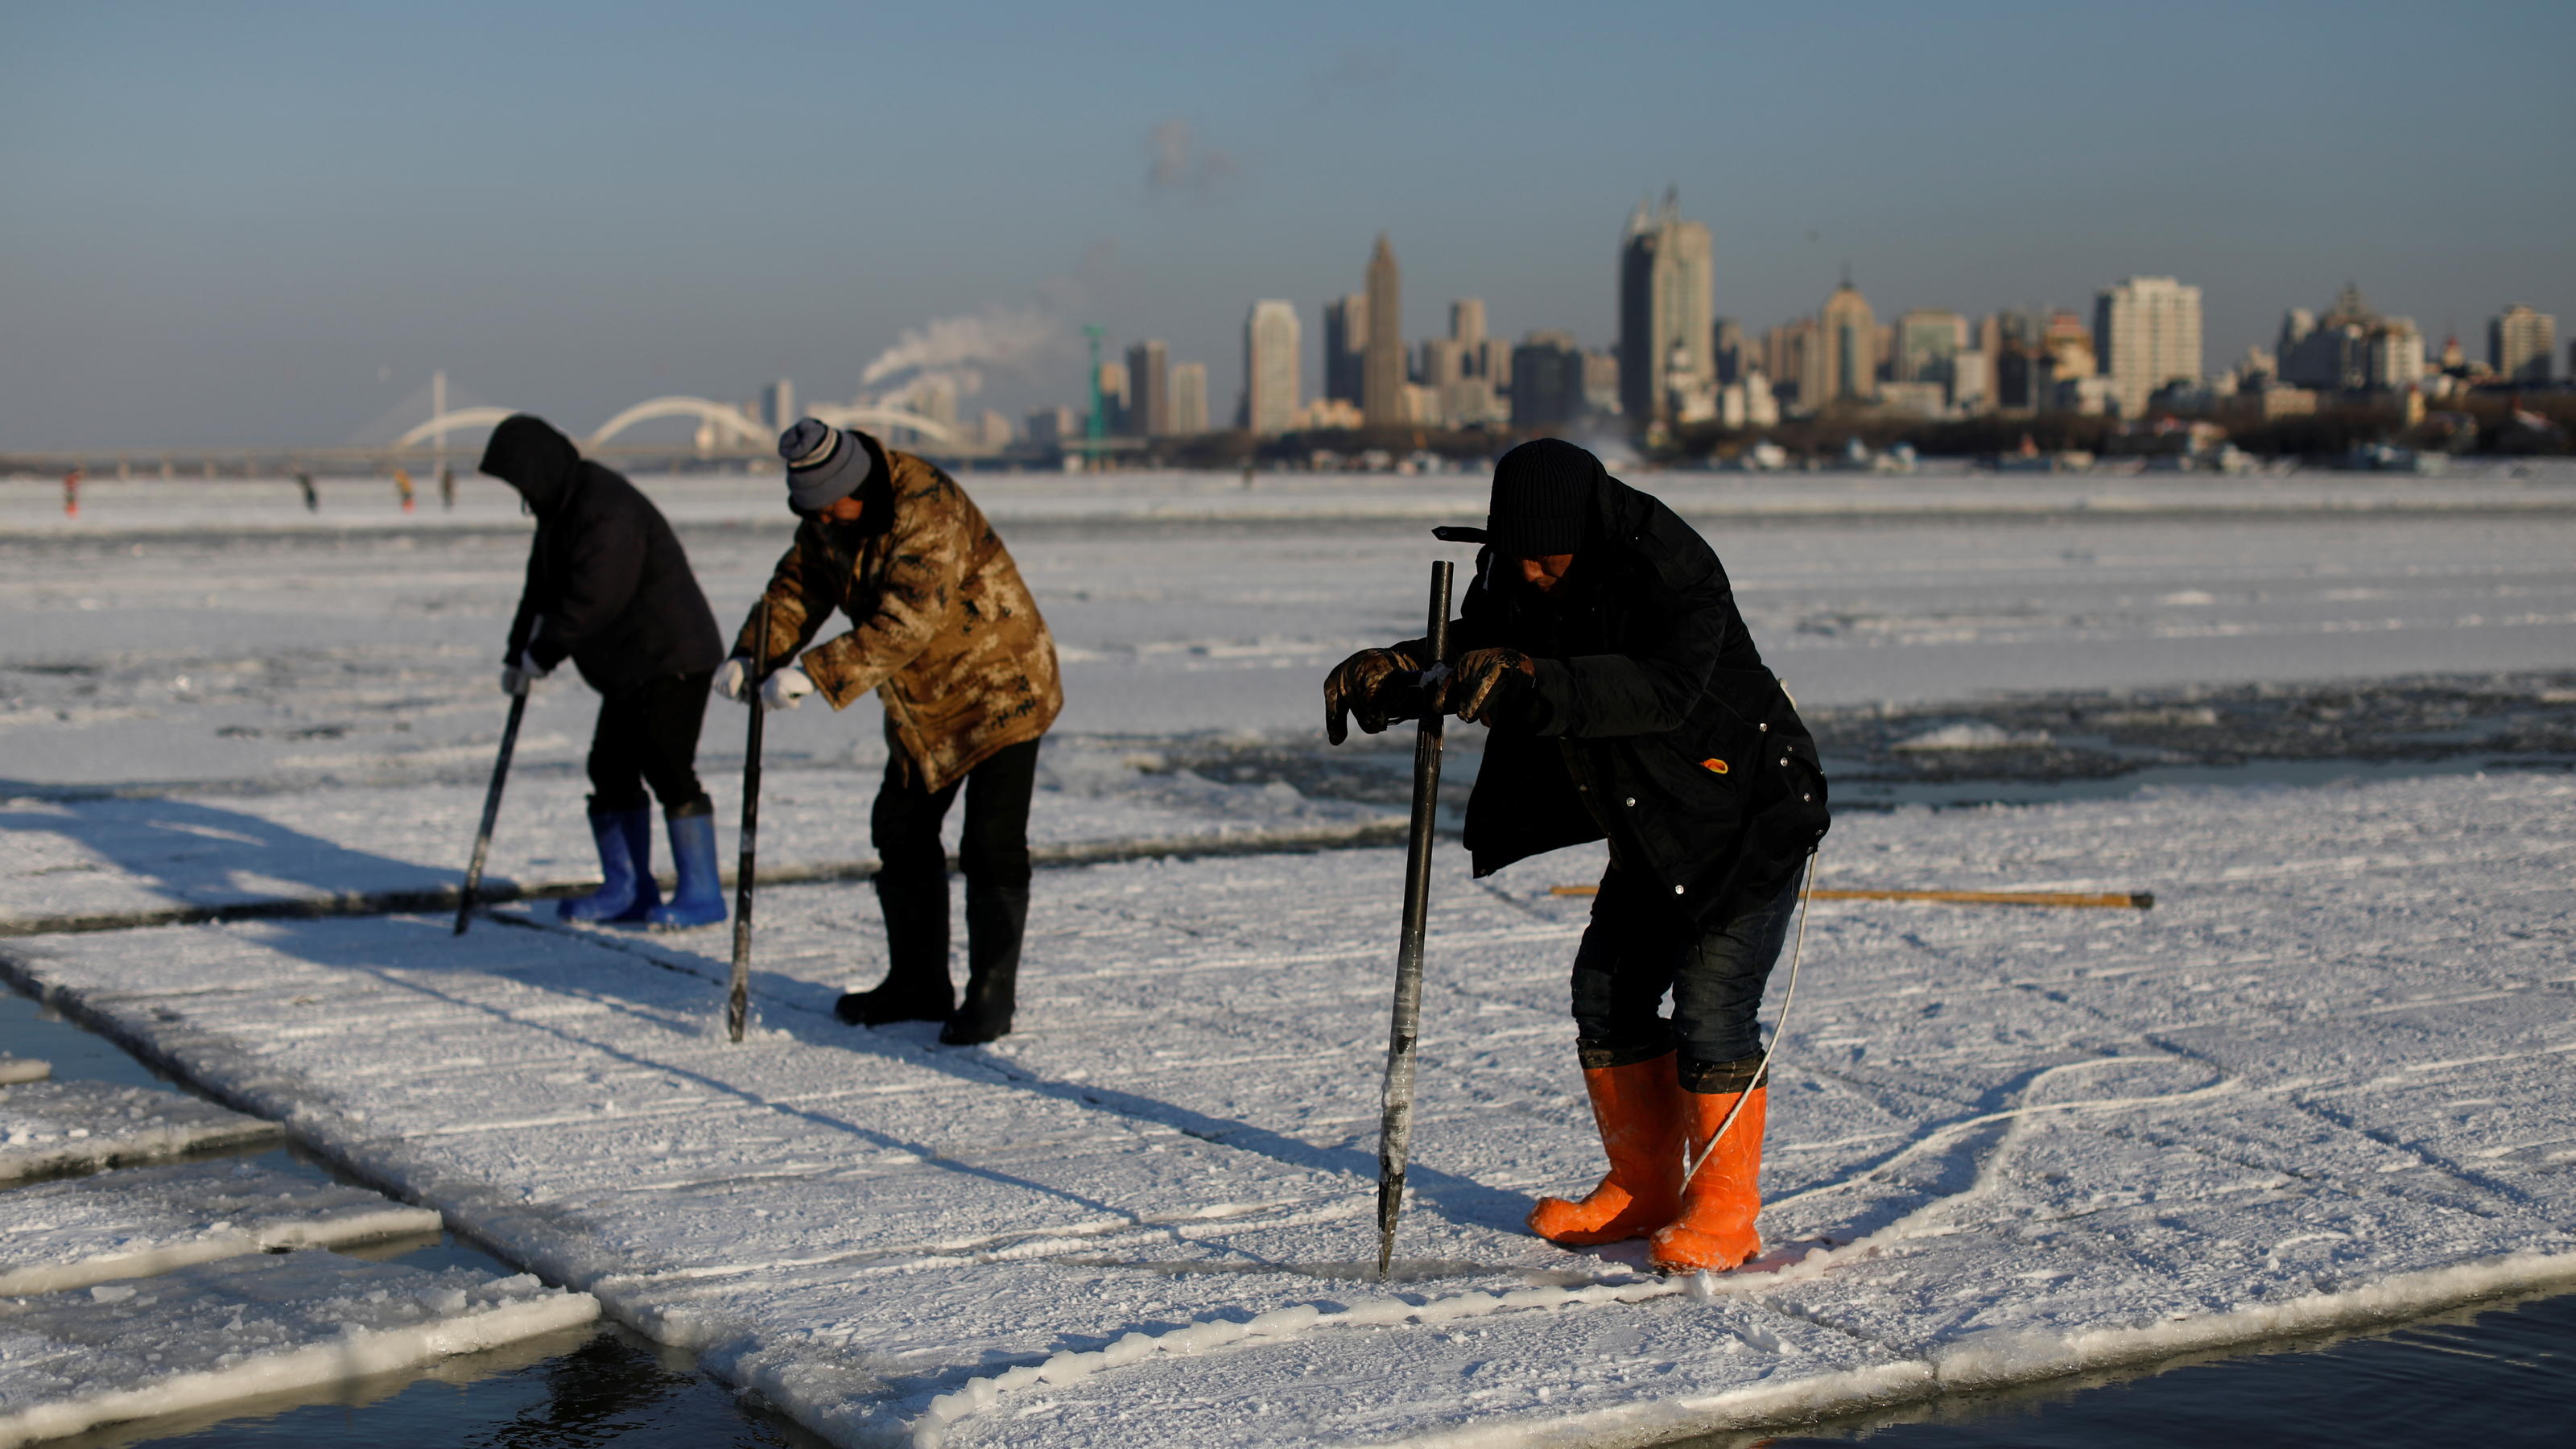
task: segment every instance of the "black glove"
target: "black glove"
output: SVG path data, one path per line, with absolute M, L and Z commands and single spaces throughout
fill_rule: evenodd
M 1346 715 L 1356 714 L 1363 732 L 1374 734 L 1384 731 L 1388 721 L 1382 697 L 1389 681 L 1399 674 L 1416 670 L 1419 666 L 1401 652 L 1390 649 L 1367 649 L 1350 656 L 1330 672 L 1324 686 L 1327 736 L 1331 744 L 1342 744 L 1347 736 Z
M 1462 656 L 1443 687 L 1442 706 L 1463 720 L 1491 724 L 1511 699 L 1534 684 L 1534 664 L 1529 655 L 1506 647 L 1471 650 Z

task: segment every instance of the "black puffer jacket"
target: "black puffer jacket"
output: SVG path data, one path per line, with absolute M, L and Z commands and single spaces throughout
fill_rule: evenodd
M 493 432 L 479 467 L 521 493 L 538 518 L 522 598 L 508 637 L 505 660 L 515 660 L 523 650 L 547 669 L 570 657 L 585 680 L 605 695 L 621 693 L 660 677 L 714 670 L 726 654 L 711 611 L 674 532 L 655 506 L 622 475 L 581 458 L 570 439 L 537 418 L 522 414 L 504 420 Z
M 1572 569 L 1551 594 L 1522 582 L 1511 561 L 1483 551 L 1451 634 L 1451 659 L 1478 647 L 1510 647 L 1534 656 L 1537 679 L 1505 704 L 1491 731 L 1466 816 L 1465 839 L 1480 877 L 1534 854 L 1609 836 L 1618 860 L 1666 886 L 1693 918 L 1710 924 L 1770 899 L 1791 880 L 1828 828 L 1827 791 L 1813 739 L 1753 644 L 1717 556 L 1695 531 L 1661 502 L 1600 473 L 1595 481 L 1591 521 Z

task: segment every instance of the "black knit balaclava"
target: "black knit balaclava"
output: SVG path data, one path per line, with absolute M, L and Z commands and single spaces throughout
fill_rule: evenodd
M 1503 555 L 1534 558 L 1576 553 L 1585 541 L 1599 483 L 1607 474 L 1597 458 L 1585 449 L 1557 438 L 1541 438 L 1512 447 L 1497 463 L 1489 504 L 1487 543 Z

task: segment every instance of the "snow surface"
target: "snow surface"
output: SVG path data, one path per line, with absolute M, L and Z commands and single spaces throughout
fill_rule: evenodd
M 0 1056 L 0 1086 L 46 1080 L 51 1074 L 51 1064 L 41 1060 Z
M 224 797 L 184 793 L 164 797 L 0 800 L 0 936 L 203 917 L 185 913 L 291 901 L 315 908 L 364 906 L 387 900 L 421 909 L 457 890 L 480 818 L 483 791 L 467 786 L 416 785 Z M 1031 843 L 1040 862 L 1096 856 L 1316 846 L 1386 838 L 1391 811 L 1351 802 L 1306 798 L 1283 784 L 1270 789 L 1222 786 L 1182 771 L 1143 775 L 1129 764 L 1058 750 L 1032 808 Z M 761 873 L 764 881 L 855 875 L 875 867 L 866 824 L 874 777 L 808 769 L 766 775 L 761 800 Z M 598 883 L 596 848 L 587 828 L 584 780 L 542 775 L 509 786 L 487 866 L 485 899 L 510 890 L 559 893 Z M 718 813 L 718 851 L 731 882 L 739 815 L 726 808 Z M 672 864 L 657 824 L 655 865 L 667 884 Z M 963 822 L 961 810 L 949 822 L 952 843 Z
M 435 1272 L 309 1251 L 236 1258 L 179 1269 L 161 1277 L 95 1285 L 86 1291 L 0 1299 L 0 1447 L 56 1437 L 104 1423 L 190 1410 L 393 1371 L 591 1321 L 598 1314 L 595 1299 L 546 1288 L 530 1275 L 497 1278 L 465 1268 Z
M 1833 472 L 1762 475 L 1613 468 L 1621 477 L 1670 499 L 1685 513 L 1709 517 L 1818 517 L 1931 513 L 2002 515 L 2078 511 L 2244 515 L 2272 512 L 2414 512 L 2564 508 L 2576 468 L 2555 459 L 2471 460 L 2441 478 L 2277 468 L 2253 476 L 2181 475 L 2112 465 L 2090 474 L 2000 474 L 1957 461 L 1935 459 L 1913 475 Z M 336 535 L 385 531 L 426 533 L 527 527 L 517 496 L 497 481 L 460 469 L 457 507 L 449 511 L 430 498 L 405 515 L 389 480 L 323 478 L 320 510 L 308 513 L 291 478 L 158 480 L 93 477 L 83 487 L 79 516 L 64 514 L 59 479 L 0 478 L 0 535 L 58 539 L 216 528 Z M 1437 522 L 1480 522 L 1489 476 L 1482 468 L 1410 475 L 1261 473 L 1247 486 L 1240 472 L 1151 471 L 1077 475 L 967 472 L 959 475 L 989 516 L 1000 524 L 1301 521 L 1318 517 Z M 633 474 L 675 524 L 778 524 L 785 512 L 781 475 L 772 467 L 743 473 Z
M 176 1156 L 183 1153 L 272 1140 L 281 1135 L 278 1126 L 204 1101 L 161 1090 L 84 1081 L 24 1083 L 0 1088 L 0 1183 Z
M 1745 1273 L 1656 1280 L 1634 1244 L 1564 1253 L 1520 1230 L 1534 1195 L 1586 1186 L 1599 1170 L 1563 1011 L 1564 973 L 1587 906 L 1547 892 L 1598 870 L 1597 852 L 1570 852 L 1471 883 L 1454 847 L 1439 852 L 1413 1178 L 1394 1284 L 1369 1281 L 1377 1088 L 1402 860 L 1389 850 L 1106 865 L 1045 873 L 1034 906 L 1019 1032 L 988 1049 L 938 1049 L 928 1025 L 859 1033 L 829 1019 L 832 994 L 882 969 L 873 895 L 854 885 L 793 886 L 762 895 L 752 1042 L 721 1038 L 722 943 L 493 926 L 457 941 L 439 919 L 285 920 L 12 940 L 0 952 L 53 1000 L 562 1282 L 845 1444 L 1625 1443 L 2438 1307 L 2490 1292 L 2576 1279 L 2576 1119 L 2566 1092 L 2576 915 L 2576 786 L 2540 774 L 2423 780 L 2344 789 L 2172 791 L 2114 803 L 1845 818 L 1826 847 L 1824 885 L 2154 891 L 2155 911 L 2106 913 L 1867 903 L 1817 904 L 1775 1081 L 1765 1180 L 1770 1254 Z
M 2576 603 L 2576 469 L 2554 464 L 2534 478 L 2385 479 L 2337 473 L 2254 480 L 2110 479 L 1639 476 L 1700 520 L 1725 561 L 1763 652 L 1805 703 L 1957 700 L 1985 692 L 2564 668 Z M 0 640 L 1 792 L 204 782 L 237 790 L 442 782 L 476 806 L 505 710 L 493 682 L 524 559 L 528 522 L 508 513 L 471 529 L 417 522 L 391 530 L 266 531 L 220 507 L 118 518 L 102 494 L 88 532 L 0 534 L 0 608 L 21 625 Z M 1225 493 L 1182 475 L 1112 475 L 1078 482 L 976 475 L 967 484 L 993 509 L 1061 644 L 1069 698 L 1056 743 L 1121 754 L 1205 735 L 1316 741 L 1321 671 L 1354 648 L 1419 632 L 1428 559 L 1472 554 L 1428 539 L 1424 520 L 1475 521 L 1484 485 L 1476 479 L 1288 480 Z M 719 617 L 740 619 L 789 535 L 768 481 L 645 479 L 674 513 Z M 885 757 L 875 711 L 809 705 L 771 721 L 772 772 L 811 766 L 851 772 L 862 795 Z M 538 687 L 520 743 L 520 774 L 576 780 L 597 701 L 568 676 Z M 739 713 L 718 707 L 709 714 L 700 765 L 727 816 L 742 739 Z M 1277 498 L 1284 521 L 1128 517 L 1179 496 L 1216 503 Z M 2139 507 L 2074 506 L 2109 487 Z
M 0 1195 L 0 1296 L 63 1291 L 120 1278 L 150 1276 L 194 1263 L 255 1253 L 346 1245 L 441 1229 L 436 1211 L 399 1204 L 366 1189 L 278 1172 L 246 1159 L 123 1170 L 90 1177 L 14 1188 Z

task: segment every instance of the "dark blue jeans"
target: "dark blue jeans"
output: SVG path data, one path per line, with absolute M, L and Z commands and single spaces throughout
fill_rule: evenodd
M 1631 1065 L 1676 1050 L 1681 1083 L 1695 1090 L 1737 1090 L 1744 1084 L 1712 1069 L 1756 1056 L 1762 1051 L 1756 1013 L 1792 923 L 1799 889 L 1796 877 L 1772 901 L 1703 926 L 1689 918 L 1655 880 L 1612 864 L 1601 883 L 1572 971 L 1572 1004 L 1583 1067 Z M 1675 1004 L 1669 1022 L 1658 1013 L 1667 991 Z

